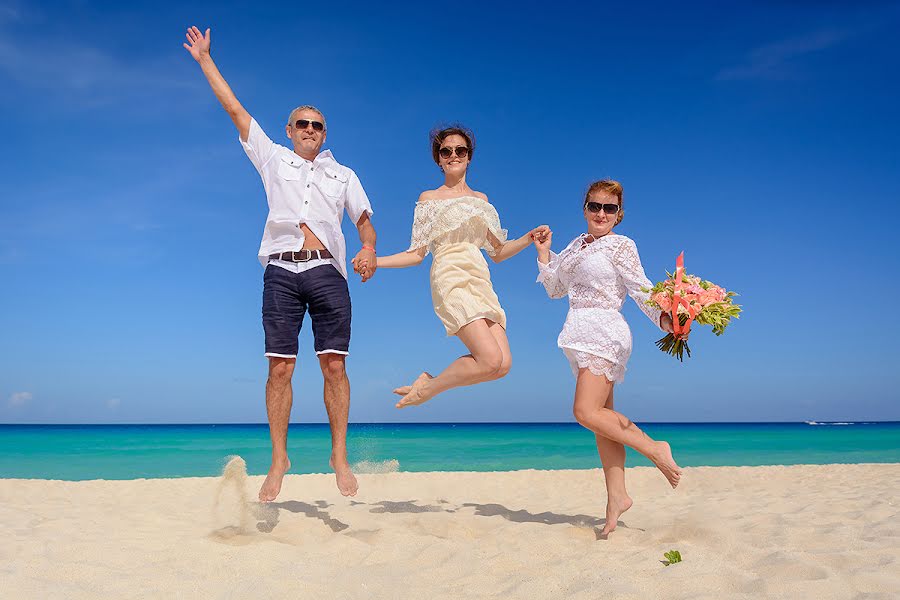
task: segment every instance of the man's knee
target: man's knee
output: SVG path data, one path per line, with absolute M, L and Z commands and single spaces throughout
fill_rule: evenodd
M 269 357 L 269 380 L 274 383 L 283 383 L 291 380 L 295 364 L 295 359 L 278 357 Z
M 324 377 L 327 381 L 334 381 L 343 379 L 346 375 L 345 366 L 345 356 L 340 354 L 330 353 L 319 355 L 320 366 Z

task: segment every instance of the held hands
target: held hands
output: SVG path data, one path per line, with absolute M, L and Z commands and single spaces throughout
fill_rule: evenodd
M 182 44 L 198 63 L 205 56 L 209 57 L 211 40 L 210 35 L 210 31 L 209 27 L 203 35 L 197 27 L 193 26 L 187 29 L 186 37 L 189 43 Z
M 532 231 L 531 236 L 538 255 L 538 259 L 541 263 L 546 264 L 550 262 L 550 250 L 552 242 L 552 231 L 546 226 L 541 226 Z
M 369 280 L 374 274 L 377 268 L 377 259 L 374 250 L 363 248 L 357 254 L 351 261 L 354 272 L 360 275 L 363 283 Z
M 538 251 L 549 251 L 552 240 L 552 232 L 548 225 L 542 225 L 530 231 L 530 236 L 535 246 Z

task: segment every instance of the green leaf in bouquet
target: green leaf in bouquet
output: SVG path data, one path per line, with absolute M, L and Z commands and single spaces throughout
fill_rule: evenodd
M 683 362 L 685 352 L 689 358 L 691 355 L 690 349 L 685 339 L 676 339 L 673 334 L 668 334 L 656 342 L 656 346 L 662 351 L 675 357 L 680 361 Z

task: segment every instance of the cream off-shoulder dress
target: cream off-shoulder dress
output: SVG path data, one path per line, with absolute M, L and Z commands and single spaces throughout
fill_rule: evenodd
M 603 375 L 612 383 L 622 382 L 632 349 L 632 338 L 630 330 L 620 311 L 627 294 L 654 323 L 659 328 L 660 311 L 645 304 L 650 295 L 641 289 L 653 287 L 644 272 L 635 243 L 628 237 L 611 233 L 596 239 L 586 233 L 576 238 L 560 254 L 550 253 L 552 259 L 546 265 L 538 261 L 539 274 L 537 281 L 542 283 L 551 298 L 561 298 L 568 295 L 570 307 L 564 327 L 558 338 L 558 345 L 564 352 L 576 377 L 580 368 L 587 368 L 595 375 Z
M 433 255 L 430 277 L 432 296 L 435 312 L 444 325 L 448 336 L 454 335 L 464 326 L 478 319 L 488 319 L 506 327 L 506 315 L 492 286 L 488 266 L 481 249 L 493 256 L 495 244 L 506 243 L 507 231 L 501 228 L 497 211 L 489 202 L 474 196 L 464 196 L 451 199 L 431 199 L 419 201 L 416 206 L 409 252 L 424 248 Z

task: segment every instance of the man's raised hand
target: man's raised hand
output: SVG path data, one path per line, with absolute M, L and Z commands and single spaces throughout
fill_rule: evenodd
M 209 27 L 203 35 L 197 27 L 193 26 L 187 29 L 186 37 L 189 43 L 182 44 L 198 63 L 204 55 L 208 56 L 210 52 L 210 46 L 211 40 Z

